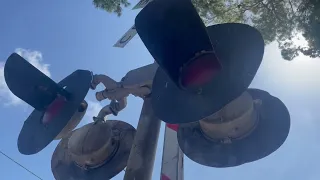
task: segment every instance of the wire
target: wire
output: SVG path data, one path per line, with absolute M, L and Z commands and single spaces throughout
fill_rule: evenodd
M 43 179 L 34 173 L 30 170 L 25 167 L 10 157 L 0 150 L 0 153 L 4 156 L 8 158 L 8 159 L 12 161 L 16 164 L 18 165 L 30 173 L 34 176 L 41 180 L 43 180 Z

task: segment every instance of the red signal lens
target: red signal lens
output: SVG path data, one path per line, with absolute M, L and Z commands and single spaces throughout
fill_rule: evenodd
M 191 87 L 201 86 L 204 85 L 212 80 L 213 78 L 221 69 L 222 68 L 220 63 L 215 55 L 216 54 L 211 53 L 209 54 L 205 54 L 200 56 L 189 64 L 182 70 L 181 79 L 181 85 L 186 88 Z
M 63 106 L 66 102 L 66 99 L 63 97 L 57 97 L 48 107 L 43 117 L 42 121 L 45 125 L 46 124 L 50 123 L 55 116 L 59 113 Z

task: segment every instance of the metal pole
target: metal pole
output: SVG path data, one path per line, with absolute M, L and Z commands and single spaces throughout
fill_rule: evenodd
M 159 134 L 161 122 L 154 114 L 151 105 L 151 99 L 147 97 L 144 101 L 136 133 L 133 145 L 130 154 L 128 161 L 127 166 L 125 173 L 124 180 L 151 180 L 152 176 L 153 169 Z

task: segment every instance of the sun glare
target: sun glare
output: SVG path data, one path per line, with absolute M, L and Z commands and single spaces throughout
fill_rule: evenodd
M 287 61 L 283 59 L 276 43 L 272 43 L 266 47 L 263 60 L 257 75 L 255 82 L 264 82 L 268 84 L 273 86 L 280 85 L 288 90 L 294 91 L 296 90 L 308 92 L 316 90 L 320 90 L 320 73 L 319 69 L 320 65 L 320 58 L 315 59 L 302 55 L 300 55 L 291 61 Z M 302 40 L 298 38 L 297 42 L 303 44 L 307 43 Z

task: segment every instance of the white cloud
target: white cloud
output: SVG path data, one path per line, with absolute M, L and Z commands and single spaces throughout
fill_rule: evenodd
M 102 106 L 99 102 L 95 102 L 90 100 L 87 100 L 88 106 L 88 107 L 87 111 L 85 115 L 86 117 L 85 116 L 86 123 L 92 122 L 92 120 L 93 116 L 97 116 L 99 112 L 102 108 Z
M 38 51 L 26 50 L 27 49 L 18 48 L 14 51 L 18 54 L 23 57 L 34 66 L 38 69 L 45 74 L 50 77 L 51 75 L 50 71 L 49 70 L 49 64 L 45 64 L 41 61 L 43 61 L 42 53 Z
M 18 48 L 14 51 L 18 54 L 23 57 L 34 66 L 38 69 L 45 74 L 50 77 L 52 75 L 51 74 L 48 67 L 51 65 L 43 63 L 43 60 L 42 53 L 38 51 L 29 50 L 20 48 Z M 0 62 L 0 98 L 2 102 L 6 105 L 18 105 L 22 103 L 22 100 L 21 100 L 12 93 L 10 91 L 7 86 L 5 82 L 4 75 L 4 68 L 5 62 Z

